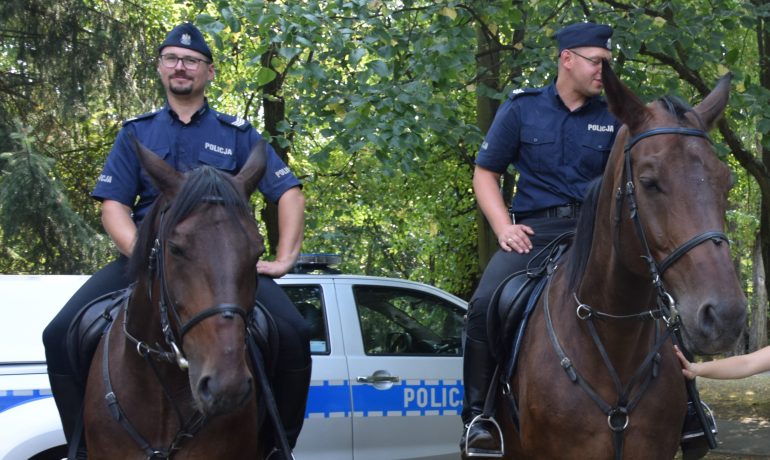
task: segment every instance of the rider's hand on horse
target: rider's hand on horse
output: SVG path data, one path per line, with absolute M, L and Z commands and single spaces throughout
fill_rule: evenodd
M 273 278 L 279 278 L 281 277 L 290 271 L 294 264 L 292 261 L 284 261 L 280 260 L 270 261 L 259 260 L 257 263 L 257 274 L 264 275 Z
M 529 238 L 530 235 L 534 235 L 532 228 L 526 225 L 518 224 L 513 224 L 503 229 L 505 230 L 498 235 L 498 242 L 501 248 L 507 252 L 515 251 L 519 253 L 528 253 L 532 248 L 532 244 Z
M 683 375 L 689 379 L 695 379 L 697 374 L 694 368 L 695 364 L 688 361 L 678 346 L 674 345 L 674 350 L 676 355 L 679 359 L 682 365 L 682 371 Z

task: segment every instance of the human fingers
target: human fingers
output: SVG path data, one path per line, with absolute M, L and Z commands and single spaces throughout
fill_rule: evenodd
M 683 375 L 689 379 L 693 379 L 697 376 L 693 370 L 693 365 L 684 355 L 678 346 L 674 345 L 674 350 L 676 355 L 679 360 L 682 367 L 682 371 Z
M 521 253 L 528 253 L 532 248 L 532 244 L 528 236 L 527 230 L 531 231 L 530 227 L 518 225 L 513 225 L 499 240 L 500 247 L 509 252 L 514 251 Z

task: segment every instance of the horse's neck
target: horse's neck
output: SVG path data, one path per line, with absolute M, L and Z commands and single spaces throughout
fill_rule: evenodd
M 610 315 L 621 316 L 635 315 L 655 309 L 655 292 L 649 276 L 631 271 L 622 263 L 621 258 L 616 251 L 618 245 L 605 243 L 614 240 L 616 235 L 608 233 L 615 229 L 604 228 L 595 232 L 594 242 L 603 241 L 599 248 L 595 247 L 592 251 L 583 276 L 572 301 L 573 312 L 579 301 L 596 311 Z M 656 321 L 635 319 L 594 319 L 593 324 L 611 360 L 621 375 L 634 371 L 655 342 Z M 591 342 L 590 346 L 594 348 L 593 340 L 589 338 L 584 343 Z M 582 330 L 585 336 L 589 328 L 583 326 Z

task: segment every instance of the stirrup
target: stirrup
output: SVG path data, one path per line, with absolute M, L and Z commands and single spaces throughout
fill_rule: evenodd
M 504 449 L 504 441 L 502 431 L 494 417 L 486 417 L 482 414 L 479 414 L 472 419 L 470 423 L 466 425 L 464 453 L 466 457 L 489 458 L 499 458 L 503 457 Z M 494 426 L 499 437 L 500 445 L 500 451 L 477 449 L 469 450 L 469 436 L 471 427 L 476 423 L 485 421 L 491 422 Z
M 688 400 L 688 413 L 686 419 L 692 419 L 697 421 L 698 427 L 694 429 L 686 430 L 691 427 L 684 426 L 680 442 L 686 442 L 701 437 L 705 437 L 705 430 L 707 427 L 703 427 L 697 419 L 697 416 L 693 407 L 692 408 L 693 402 Z M 714 435 L 718 434 L 718 429 L 715 418 L 711 409 L 705 402 L 700 401 L 707 419 L 708 424 L 712 434 Z
M 272 458 L 273 454 L 279 453 L 280 451 L 281 450 L 276 447 L 274 447 L 267 455 L 265 458 L 265 460 L 269 460 Z M 294 460 L 296 460 L 292 451 L 290 454 L 290 457 Z

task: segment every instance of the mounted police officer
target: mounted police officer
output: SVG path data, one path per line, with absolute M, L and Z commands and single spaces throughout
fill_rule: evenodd
M 508 275 L 525 269 L 535 254 L 558 236 L 574 229 L 584 195 L 590 182 L 602 174 L 620 124 L 610 113 L 602 97 L 601 64 L 603 59 L 610 60 L 612 28 L 606 25 L 587 23 L 576 23 L 561 29 L 556 35 L 559 47 L 558 74 L 555 82 L 543 88 L 514 91 L 498 110 L 475 162 L 473 185 L 478 204 L 495 234 L 500 247 L 490 260 L 470 301 L 467 316 L 463 371 L 465 392 L 462 416 L 465 428 L 461 442 L 461 450 L 468 444 L 467 454 L 488 456 L 502 453 L 499 436 L 492 422 L 487 420 L 471 421 L 483 412 L 485 399 L 496 364 L 488 346 L 486 314 L 494 291 Z M 505 204 L 500 189 L 500 177 L 512 163 L 519 175 L 515 195 L 509 208 Z
M 199 30 L 188 22 L 174 28 L 158 48 L 158 73 L 166 92 L 167 102 L 161 109 L 124 122 L 91 195 L 102 202 L 102 224 L 120 252 L 120 257 L 95 273 L 70 300 L 48 326 L 43 335 L 51 387 L 70 448 L 70 457 L 86 458 L 81 436 L 84 377 L 71 367 L 65 346 L 67 330 L 72 319 L 84 305 L 101 295 L 127 287 L 132 281 L 125 276 L 125 267 L 134 247 L 138 224 L 144 218 L 159 193 L 141 169 L 133 148 L 133 137 L 157 154 L 178 171 L 185 172 L 205 164 L 232 173 L 238 172 L 262 136 L 245 120 L 218 112 L 209 107 L 205 94 L 206 85 L 216 76 L 212 54 Z M 308 326 L 291 301 L 273 279 L 284 275 L 292 268 L 299 254 L 304 230 L 304 198 L 299 181 L 268 144 L 266 173 L 258 186 L 267 200 L 277 203 L 280 237 L 274 261 L 259 261 L 257 268 L 259 278 L 256 298 L 271 314 L 278 328 L 281 346 L 276 361 L 274 394 L 290 446 L 294 447 L 303 423 L 311 370 Z M 73 446 L 81 445 L 77 455 Z

